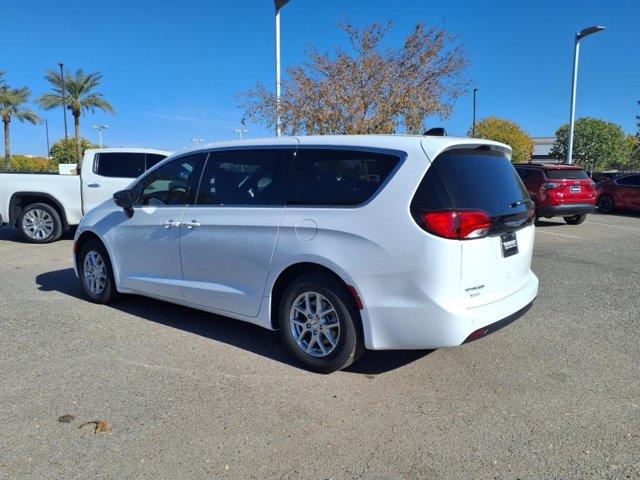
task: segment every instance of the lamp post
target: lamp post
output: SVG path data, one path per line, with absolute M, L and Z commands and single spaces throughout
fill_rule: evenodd
M 49 139 L 48 120 L 46 119 L 44 119 L 45 129 L 46 136 L 47 154 L 47 159 L 50 159 L 50 146 Z
M 282 134 L 281 127 L 280 103 L 281 89 L 281 79 L 280 56 L 280 10 L 287 4 L 289 0 L 274 0 L 275 6 L 275 58 L 276 80 L 276 133 L 279 138 Z
M 240 128 L 238 129 L 234 129 L 234 133 L 237 134 L 239 134 L 239 139 L 242 140 L 243 140 L 244 136 L 248 131 L 248 130 L 244 128 Z
M 585 37 L 598 32 L 605 30 L 605 27 L 599 26 L 594 26 L 583 29 L 575 35 L 573 71 L 572 79 L 571 98 L 570 112 L 569 133 L 566 164 L 572 164 L 573 162 L 572 156 L 574 137 L 575 115 L 575 109 L 577 85 L 577 78 L 579 58 L 579 54 L 580 40 Z
M 99 147 L 103 149 L 103 131 L 109 128 L 109 126 L 104 124 L 100 124 L 98 125 L 93 125 L 92 128 L 98 130 L 99 134 Z
M 475 133 L 476 117 L 476 99 L 477 93 L 479 89 L 474 87 L 473 92 L 473 110 L 472 131 L 472 137 L 476 138 L 475 137 Z
M 62 89 L 62 97 L 63 111 L 64 123 L 65 141 L 68 141 L 67 115 L 66 112 L 66 88 L 63 67 L 64 67 L 63 63 L 59 63 L 60 71 L 61 75 Z

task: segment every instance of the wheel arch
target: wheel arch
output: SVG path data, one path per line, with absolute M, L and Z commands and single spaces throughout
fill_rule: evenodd
M 357 319 L 360 323 L 362 328 L 362 317 L 361 313 L 362 309 L 361 301 L 353 282 L 345 278 L 330 267 L 311 261 L 302 261 L 288 266 L 281 271 L 276 278 L 270 290 L 270 319 L 271 327 L 275 330 L 279 329 L 279 317 L 278 312 L 282 296 L 287 286 L 295 279 L 304 274 L 318 272 L 325 273 L 337 280 L 351 295 L 354 308 L 358 312 Z
M 22 191 L 13 193 L 9 202 L 9 224 L 15 227 L 17 226 L 17 221 L 21 211 L 29 205 L 36 203 L 43 203 L 48 205 L 56 210 L 62 222 L 63 231 L 69 229 L 69 224 L 66 216 L 66 212 L 63 206 L 56 198 L 49 194 L 41 192 Z

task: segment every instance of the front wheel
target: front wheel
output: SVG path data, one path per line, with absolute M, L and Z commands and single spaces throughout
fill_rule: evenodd
M 34 203 L 24 208 L 19 215 L 17 224 L 22 237 L 28 242 L 41 244 L 53 242 L 61 237 L 63 229 L 60 216 L 56 210 L 48 204 L 42 203 Z
M 97 303 L 106 304 L 112 301 L 116 295 L 115 283 L 111 264 L 106 250 L 102 244 L 97 240 L 93 239 L 88 241 L 82 248 L 79 256 L 78 267 L 81 283 L 84 291 L 91 301 Z
M 285 291 L 280 304 L 279 313 L 280 329 L 282 340 L 293 357 L 309 369 L 321 373 L 329 373 L 346 368 L 358 358 L 364 349 L 363 335 L 358 312 L 353 299 L 344 285 L 329 275 L 322 273 L 310 273 L 301 276 L 291 282 Z
M 567 224 L 572 225 L 578 225 L 584 222 L 586 218 L 587 214 L 580 214 L 582 215 L 565 216 L 564 219 Z

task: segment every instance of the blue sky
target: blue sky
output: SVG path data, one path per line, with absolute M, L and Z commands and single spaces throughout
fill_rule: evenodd
M 269 0 L 220 1 L 208 0 L 159 1 L 135 0 L 101 2 L 32 0 L 3 2 L 2 11 L 0 70 L 5 70 L 11 86 L 29 86 L 36 96 L 48 90 L 43 77 L 46 68 L 55 68 L 61 60 L 72 69 L 99 70 L 105 75 L 101 89 L 118 114 L 90 113 L 83 118 L 83 135 L 97 143 L 97 133 L 89 127 L 94 123 L 107 123 L 111 127 L 104 135 L 108 146 L 149 146 L 178 150 L 187 146 L 194 137 L 212 141 L 234 138 L 233 129 L 238 127 L 242 113 L 237 107 L 236 94 L 252 86 L 258 79 L 270 85 L 274 78 L 273 2 Z M 346 18 L 360 26 L 375 21 L 393 20 L 393 28 L 386 41 L 388 46 L 397 46 L 418 21 L 439 25 L 458 35 L 467 47 L 471 63 L 469 78 L 479 88 L 478 117 L 496 115 L 517 121 L 533 136 L 551 135 L 568 117 L 573 35 L 581 28 L 596 24 L 606 25 L 607 31 L 582 41 L 577 116 L 594 116 L 618 123 L 630 134 L 636 131 L 635 115 L 640 113 L 640 49 L 637 35 L 640 25 L 640 0 L 612 0 L 605 2 L 562 0 L 472 2 L 460 0 L 437 2 L 421 0 L 323 0 L 292 0 L 282 11 L 283 69 L 304 59 L 305 46 L 314 45 L 322 51 L 344 43 L 345 38 L 335 25 Z M 46 149 L 44 127 L 12 123 L 13 153 L 44 154 Z M 428 126 L 444 125 L 451 134 L 465 134 L 471 123 L 471 95 L 458 99 L 451 116 L 444 120 L 428 119 Z M 38 112 L 48 119 L 52 142 L 63 135 L 62 111 Z M 272 135 L 260 126 L 248 125 L 250 137 Z

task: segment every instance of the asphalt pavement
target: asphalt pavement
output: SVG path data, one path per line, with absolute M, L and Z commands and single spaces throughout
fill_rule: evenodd
M 300 369 L 287 358 L 277 334 L 238 321 L 136 296 L 125 296 L 109 307 L 86 302 L 71 266 L 71 237 L 48 246 L 20 243 L 11 229 L 0 228 L 0 478 L 15 479 L 183 479 L 240 478 L 274 479 L 429 478 L 576 478 L 640 478 L 640 215 L 595 215 L 579 226 L 565 225 L 560 218 L 541 222 L 536 232 L 533 268 L 540 279 L 540 293 L 532 309 L 514 324 L 484 339 L 453 349 L 411 352 L 369 352 L 350 370 L 322 376 Z

